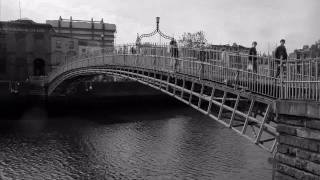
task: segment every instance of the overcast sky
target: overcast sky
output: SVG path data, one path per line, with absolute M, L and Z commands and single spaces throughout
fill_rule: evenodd
M 201 30 L 205 31 L 209 43 L 218 44 L 230 44 L 235 43 L 250 47 L 253 40 L 258 42 L 258 51 L 265 52 L 272 51 L 281 38 L 285 38 L 288 51 L 292 51 L 297 48 L 301 48 L 305 44 L 313 44 L 316 40 L 320 39 L 320 0 L 21 0 L 22 14 L 23 18 L 27 17 L 37 22 L 44 22 L 48 19 L 57 19 L 61 16 L 67 18 L 90 20 L 92 16 L 96 20 L 103 18 L 105 22 L 111 23 L 115 23 L 117 27 L 116 43 L 121 43 L 134 42 L 136 38 L 136 34 L 148 33 L 155 29 L 155 16 L 161 17 L 160 22 L 160 29 L 166 34 L 179 38 L 183 32 L 195 32 Z M 19 0 L 0 0 L 1 4 L 0 20 L 14 20 L 19 18 Z M 151 40 L 159 42 L 159 38 Z

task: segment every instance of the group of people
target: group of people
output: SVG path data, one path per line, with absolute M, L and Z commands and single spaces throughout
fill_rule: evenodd
M 284 64 L 288 57 L 285 45 L 285 41 L 286 40 L 282 39 L 280 41 L 280 46 L 277 47 L 275 51 L 275 61 L 277 68 L 276 73 L 276 77 L 279 77 L 280 73 L 280 69 L 282 65 L 282 68 Z M 252 46 L 249 51 L 249 61 L 252 66 L 252 68 L 253 72 L 257 73 L 257 51 L 256 49 L 257 43 L 255 40 L 252 44 Z
M 284 63 L 285 64 L 288 57 L 285 45 L 285 40 L 283 39 L 280 40 L 280 45 L 276 48 L 275 53 L 275 59 L 276 71 L 275 76 L 279 78 L 281 66 L 284 67 Z M 256 47 L 257 47 L 257 43 L 255 40 L 253 43 L 252 41 L 252 46 L 249 51 L 249 64 L 250 66 L 251 67 L 247 68 L 255 73 L 257 73 L 258 66 L 257 59 L 258 59 Z M 179 56 L 178 44 L 174 38 L 172 38 L 170 42 L 170 51 L 171 57 L 178 58 Z M 202 49 L 200 52 L 200 60 L 204 58 L 201 57 L 206 55 L 202 55 Z M 227 52 L 223 51 L 222 54 L 222 56 L 226 56 L 227 55 L 223 55 Z M 222 58 L 225 59 L 229 59 L 227 58 Z M 175 66 L 177 65 L 175 62 Z

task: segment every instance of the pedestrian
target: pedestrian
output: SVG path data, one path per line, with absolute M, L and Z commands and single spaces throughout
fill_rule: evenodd
M 280 41 L 280 46 L 277 47 L 275 51 L 275 59 L 276 57 L 275 61 L 277 68 L 276 77 L 279 77 L 280 73 L 280 68 L 283 67 L 283 71 L 285 71 L 285 67 L 283 66 L 287 63 L 286 62 L 288 56 L 287 54 L 286 47 L 284 45 L 286 40 L 282 39 Z
M 230 65 L 229 58 L 229 53 L 227 53 L 226 49 L 222 49 L 221 56 L 221 60 L 222 60 L 221 64 L 221 68 L 220 66 L 222 73 L 223 79 L 223 83 L 228 84 L 228 70 L 230 66 L 228 65 Z
M 257 53 L 256 49 L 257 43 L 255 40 L 253 43 L 252 41 L 252 46 L 249 51 L 249 63 L 252 65 L 252 69 L 254 73 L 257 73 Z
M 173 38 L 172 38 L 170 42 L 170 47 L 171 57 L 173 57 L 177 58 L 178 56 L 178 49 L 176 40 Z
M 199 59 L 201 64 L 200 65 L 200 74 L 199 78 L 200 80 L 204 78 L 204 63 L 205 63 L 207 58 L 206 55 L 207 51 L 206 53 L 204 43 L 202 43 L 200 49 L 199 55 Z
M 221 52 L 221 66 L 227 66 L 228 62 L 227 58 L 227 54 L 226 49 L 222 49 Z
M 173 51 L 174 45 L 175 43 L 174 38 L 172 38 L 169 44 L 170 46 L 170 52 L 172 58 L 174 54 Z
M 170 47 L 171 57 L 174 58 L 174 62 L 172 63 L 174 63 L 174 67 L 173 67 L 175 72 L 176 72 L 178 64 L 178 59 L 177 59 L 179 56 L 178 46 L 176 41 L 173 37 L 170 42 Z
M 136 54 L 136 50 L 132 45 L 131 50 L 131 54 Z

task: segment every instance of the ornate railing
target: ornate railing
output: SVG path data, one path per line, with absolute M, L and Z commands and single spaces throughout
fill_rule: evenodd
M 123 45 L 112 48 L 108 48 L 99 50 L 87 55 L 73 57 L 69 59 L 55 71 L 50 74 L 48 78 L 49 83 L 62 73 L 73 69 L 97 66 L 123 66 L 135 68 L 141 68 L 183 74 L 187 76 L 192 76 L 204 80 L 222 83 L 235 88 L 245 90 L 275 99 L 306 100 L 320 101 L 320 82 L 319 75 L 320 59 L 305 59 L 301 60 L 295 59 L 290 59 L 283 61 L 270 57 L 257 56 L 257 70 L 253 71 L 251 67 L 252 63 L 249 59 L 249 55 L 238 52 L 229 52 L 207 49 L 200 49 L 179 47 L 178 51 L 179 53 L 177 57 L 172 57 L 170 46 L 164 45 L 146 45 L 142 46 L 130 45 Z

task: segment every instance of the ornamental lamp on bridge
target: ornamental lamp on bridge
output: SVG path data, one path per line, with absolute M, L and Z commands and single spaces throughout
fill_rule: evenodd
M 157 29 L 158 31 L 159 29 L 159 27 L 160 17 L 156 17 Z

